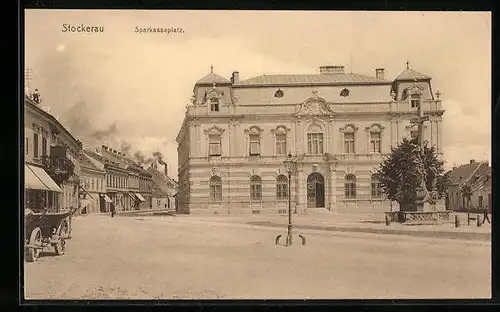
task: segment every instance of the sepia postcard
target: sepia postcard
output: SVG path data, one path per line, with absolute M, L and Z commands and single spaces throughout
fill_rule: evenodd
M 48 10 L 28 9 L 24 11 L 24 179 L 23 288 L 25 300 L 67 300 L 298 299 L 491 299 L 491 214 L 492 210 L 490 105 L 491 101 L 491 12 L 316 11 Z

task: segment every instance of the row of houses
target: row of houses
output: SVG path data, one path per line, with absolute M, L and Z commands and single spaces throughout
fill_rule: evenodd
M 80 214 L 97 213 L 108 213 L 113 207 L 116 212 L 151 209 L 176 209 L 177 182 L 168 177 L 167 165 L 159 158 L 147 169 L 127 154 L 104 145 L 96 147 L 86 146 L 72 135 L 47 109 L 41 106 L 39 98 L 26 95 L 24 99 L 25 136 L 24 140 L 25 174 L 25 207 L 32 210 L 49 209 L 58 211 L 73 210 Z M 160 170 L 163 165 L 165 170 Z
M 492 174 L 492 169 L 488 161 L 478 161 L 471 159 L 468 164 L 465 164 L 455 167 L 447 173 L 449 176 L 449 184 L 447 190 L 446 205 L 447 209 L 457 211 L 472 211 L 470 212 L 483 211 L 486 209 L 491 213 L 492 209 L 492 194 L 491 196 L 492 186 L 491 180 Z M 471 191 L 470 198 L 467 198 L 462 191 L 465 185 L 469 185 Z

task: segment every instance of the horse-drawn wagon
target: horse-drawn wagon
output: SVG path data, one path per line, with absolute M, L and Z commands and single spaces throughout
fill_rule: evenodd
M 57 255 L 62 255 L 65 253 L 66 241 L 71 236 L 70 219 L 73 211 L 53 212 L 46 210 L 42 212 L 34 212 L 26 208 L 25 213 L 25 258 L 27 262 L 33 262 L 39 259 L 41 253 L 46 247 L 51 246 L 53 247 Z

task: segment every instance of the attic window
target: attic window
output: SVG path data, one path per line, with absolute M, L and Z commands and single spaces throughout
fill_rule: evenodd
M 277 98 L 279 98 L 283 97 L 284 93 L 281 89 L 278 89 L 275 93 L 275 95 L 273 95 Z
M 340 96 L 345 97 L 349 96 L 349 90 L 345 88 L 341 91 Z
M 411 108 L 418 108 L 420 105 L 420 95 L 418 94 L 412 94 L 411 97 Z
M 218 112 L 219 110 L 219 100 L 216 98 L 214 97 L 210 99 L 210 110 L 213 112 Z

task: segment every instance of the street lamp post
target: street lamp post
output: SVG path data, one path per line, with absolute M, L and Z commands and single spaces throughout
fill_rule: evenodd
M 291 175 L 296 163 L 297 162 L 292 159 L 292 155 L 290 151 L 287 158 L 287 159 L 283 161 L 285 168 L 288 173 L 288 230 L 287 234 L 286 245 L 288 246 L 292 245 L 292 220 L 291 199 Z

